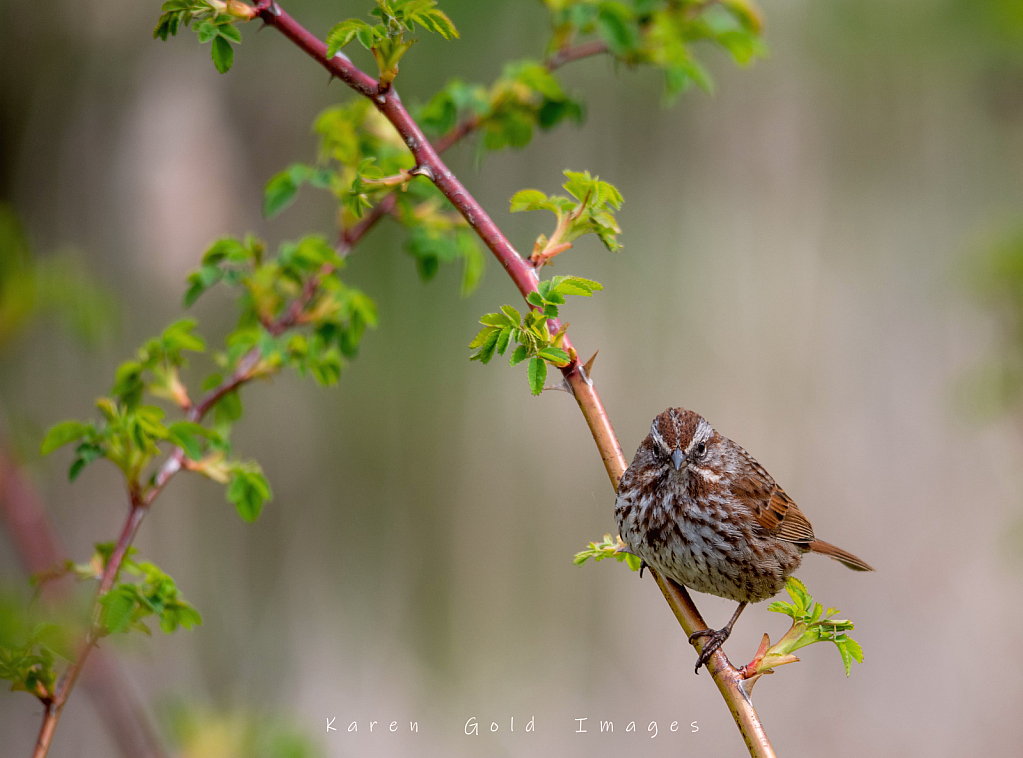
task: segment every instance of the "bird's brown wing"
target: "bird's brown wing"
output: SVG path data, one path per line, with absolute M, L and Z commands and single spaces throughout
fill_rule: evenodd
M 760 526 L 778 539 L 791 542 L 804 543 L 812 542 L 815 537 L 810 523 L 795 503 L 756 460 L 740 447 L 740 461 L 744 470 L 732 486 L 733 494 L 749 509 Z

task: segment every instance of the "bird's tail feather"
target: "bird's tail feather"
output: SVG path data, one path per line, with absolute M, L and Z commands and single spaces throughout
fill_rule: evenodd
M 874 569 L 864 561 L 848 552 L 822 540 L 816 539 L 808 545 L 810 551 L 831 557 L 851 569 L 859 571 L 873 571 Z

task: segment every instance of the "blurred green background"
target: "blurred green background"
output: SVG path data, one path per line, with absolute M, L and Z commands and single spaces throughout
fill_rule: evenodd
M 454 148 L 448 162 L 520 250 L 528 250 L 547 220 L 507 213 L 507 200 L 518 188 L 558 189 L 563 168 L 589 169 L 623 191 L 623 252 L 614 257 L 588 238 L 554 267 L 604 282 L 605 292 L 565 307 L 575 343 L 586 354 L 600 348 L 594 376 L 629 459 L 655 414 L 672 404 L 693 408 L 756 455 L 809 515 L 819 535 L 862 556 L 879 569 L 868 577 L 810 557 L 798 573 L 814 594 L 854 619 L 867 658 L 846 681 L 837 653 L 821 645 L 758 685 L 756 704 L 780 756 L 1012 754 L 1023 746 L 1018 642 L 1023 613 L 1023 477 L 1019 414 L 973 373 L 1013 349 L 1012 330 L 964 286 L 994 244 L 1023 219 L 1023 2 L 764 0 L 770 58 L 739 71 L 721 53 L 708 56 L 718 92 L 692 91 L 664 110 L 659 76 L 593 59 L 566 66 L 560 79 L 588 103 L 588 122 L 536 137 L 528 149 L 491 154 L 480 165 L 471 144 Z M 518 296 L 493 261 L 479 291 L 462 301 L 455 266 L 423 285 L 396 229 L 381 225 L 353 254 L 345 279 L 377 299 L 381 320 L 333 390 L 286 376 L 245 390 L 248 412 L 234 435 L 236 450 L 262 463 L 276 496 L 255 525 L 242 523 L 216 484 L 180 476 L 160 499 L 136 541 L 142 554 L 167 570 L 205 618 L 199 629 L 116 646 L 138 698 L 167 722 L 184 706 L 229 734 L 238 719 L 282 719 L 330 756 L 740 755 L 742 743 L 708 676 L 691 674 L 692 653 L 654 584 L 610 563 L 575 568 L 571 555 L 614 527 L 612 493 L 582 417 L 567 394 L 530 395 L 519 370 L 467 362 L 477 316 Z M 245 32 L 231 73 L 221 77 L 190 33 L 165 44 L 150 39 L 159 3 L 134 0 L 0 0 L 0 198 L 13 204 L 40 259 L 68 249 L 122 314 L 112 335 L 90 346 L 42 321 L 1 347 L 0 388 L 6 424 L 67 550 L 79 561 L 119 529 L 126 505 L 114 467 L 93 465 L 70 487 L 67 450 L 39 460 L 40 433 L 59 419 L 88 417 L 121 359 L 179 315 L 185 276 L 216 236 L 254 231 L 272 242 L 335 229 L 330 199 L 310 192 L 272 223 L 260 219 L 262 185 L 286 164 L 314 156 L 313 116 L 349 93 L 274 31 Z M 449 43 L 424 35 L 405 60 L 397 84 L 406 102 L 424 102 L 453 75 L 489 83 L 508 59 L 542 55 L 547 33 L 544 9 L 533 0 L 443 0 L 463 38 Z M 114 748 L 83 691 L 71 697 L 52 756 L 110 756 Z M 3 755 L 29 754 L 41 707 L 23 693 L 1 693 Z M 288 11 L 321 37 L 339 19 L 365 12 L 369 1 L 287 0 Z M 762 633 L 783 634 L 785 621 L 762 606 L 746 612 L 726 648 L 737 663 L 752 657 Z M 192 308 L 211 343 L 231 328 L 232 303 L 217 291 Z M 0 531 L 0 582 L 23 581 L 13 546 Z M 696 596 L 711 625 L 723 625 L 733 607 L 722 599 Z M 461 733 L 469 717 L 502 729 L 473 738 Z M 403 725 L 397 734 L 367 733 L 370 720 Z M 214 738 L 189 755 L 230 755 Z M 596 733 L 599 719 L 615 720 L 614 736 Z

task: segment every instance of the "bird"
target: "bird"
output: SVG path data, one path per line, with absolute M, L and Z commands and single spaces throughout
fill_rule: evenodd
M 614 511 L 621 538 L 629 551 L 641 559 L 641 566 L 649 566 L 678 584 L 739 603 L 726 627 L 696 631 L 689 637 L 691 643 L 702 636 L 708 638 L 696 664 L 696 674 L 728 637 L 745 606 L 777 595 L 807 552 L 829 556 L 855 571 L 874 571 L 869 564 L 847 551 L 816 538 L 810 522 L 795 503 L 757 460 L 739 445 L 716 431 L 699 413 L 679 407 L 670 408 L 657 415 L 620 482 Z

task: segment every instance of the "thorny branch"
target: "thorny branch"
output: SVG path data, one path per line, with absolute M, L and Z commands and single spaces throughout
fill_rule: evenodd
M 381 92 L 376 80 L 359 69 L 343 53 L 327 58 L 327 46 L 298 23 L 273 0 L 258 0 L 255 6 L 256 15 L 267 25 L 274 27 L 330 72 L 357 92 L 367 97 L 398 131 L 415 158 L 417 167 L 429 167 L 435 184 L 462 215 L 496 257 L 524 297 L 538 288 L 537 270 L 519 255 L 483 209 L 439 157 L 437 147 L 447 147 L 454 142 L 442 138 L 436 147 L 429 142 L 403 105 L 393 86 Z M 612 484 L 616 488 L 628 465 L 601 400 L 567 335 L 562 343 L 572 360 L 561 370 L 589 426 Z M 753 758 L 773 758 L 774 752 L 747 693 L 742 687 L 742 674 L 728 660 L 723 651 L 717 650 L 708 663 L 708 668 L 731 712 Z M 686 590 L 652 571 L 659 587 L 687 635 L 708 628 Z M 561 323 L 551 318 L 551 327 L 556 331 Z M 702 640 L 693 643 L 697 650 L 702 650 Z M 463 129 L 466 134 L 474 128 L 466 124 Z

